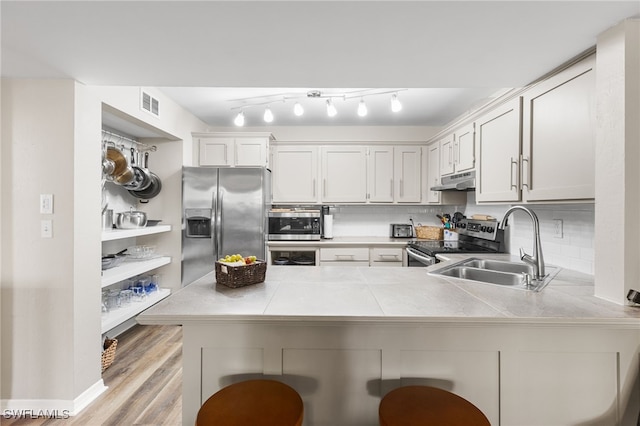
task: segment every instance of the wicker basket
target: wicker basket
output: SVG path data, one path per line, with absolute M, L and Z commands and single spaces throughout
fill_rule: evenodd
M 415 226 L 416 233 L 417 239 L 438 240 L 443 240 L 443 228 L 435 226 Z
M 216 279 L 217 283 L 233 288 L 241 287 L 264 282 L 266 273 L 267 263 L 261 260 L 256 260 L 255 262 L 248 265 L 241 265 L 235 266 L 224 264 L 220 262 L 216 262 L 215 267 Z
M 102 371 L 104 372 L 113 362 L 115 358 L 116 352 L 117 343 L 118 343 L 117 339 L 106 339 L 103 347 L 104 351 L 102 352 L 101 359 Z

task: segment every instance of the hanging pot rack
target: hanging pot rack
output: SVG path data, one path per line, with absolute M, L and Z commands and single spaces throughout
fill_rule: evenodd
M 148 151 L 155 152 L 158 148 L 154 145 L 149 145 L 135 140 L 106 130 L 102 130 L 102 134 L 103 144 L 109 144 L 111 143 L 115 145 L 125 142 L 136 146 L 139 151 Z

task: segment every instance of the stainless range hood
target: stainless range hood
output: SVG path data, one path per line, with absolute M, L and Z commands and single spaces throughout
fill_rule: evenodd
M 466 191 L 475 189 L 475 178 L 476 174 L 475 169 L 471 171 L 447 176 L 441 178 L 441 185 L 432 187 L 431 188 L 432 191 L 446 191 L 451 190 Z

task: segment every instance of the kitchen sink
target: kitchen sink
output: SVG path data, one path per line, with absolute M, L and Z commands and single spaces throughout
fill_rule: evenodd
M 541 291 L 556 275 L 561 269 L 557 267 L 546 265 L 547 274 L 543 280 L 539 281 L 533 280 L 533 267 L 523 262 L 514 262 L 498 260 L 471 258 L 429 272 L 430 274 L 443 276 L 513 288 L 534 291 Z M 527 274 L 529 277 L 529 284 L 527 284 Z
M 465 266 L 485 270 L 518 274 L 527 273 L 525 274 L 533 275 L 534 271 L 533 267 L 525 263 L 504 261 L 483 259 L 470 259 L 464 262 L 459 266 Z

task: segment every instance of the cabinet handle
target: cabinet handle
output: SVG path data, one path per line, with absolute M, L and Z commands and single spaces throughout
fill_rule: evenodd
M 449 157 L 448 161 L 449 165 L 452 165 L 452 161 L 453 147 L 452 145 L 449 145 Z
M 513 188 L 518 189 L 518 161 L 511 157 L 510 172 L 510 189 Z M 515 180 L 515 184 L 514 181 L 514 173 L 513 175 L 514 169 L 514 164 L 515 166 L 516 173 Z
M 522 161 L 522 185 L 521 185 L 524 189 L 525 185 L 529 190 L 530 188 L 530 181 L 529 177 L 530 167 L 530 160 L 528 157 L 522 156 L 521 163 Z M 524 164 L 526 161 L 527 165 L 526 172 L 525 169 Z M 526 178 L 526 183 L 525 180 L 525 176 Z
M 317 197 L 316 196 L 316 180 L 314 177 L 312 185 L 313 198 Z
M 390 182 L 390 196 L 393 197 L 393 179 L 391 179 Z
M 352 254 L 337 254 L 335 255 L 337 259 L 338 260 L 342 260 L 353 261 L 354 259 L 354 255 Z
M 403 182 L 402 178 L 400 181 L 400 197 L 403 197 L 404 193 Z
M 225 145 L 224 148 L 224 163 L 227 164 L 227 145 Z
M 326 179 L 323 179 L 323 197 L 326 197 Z
M 454 144 L 453 159 L 454 164 L 459 164 L 460 149 L 459 148 L 459 142 L 455 142 Z

